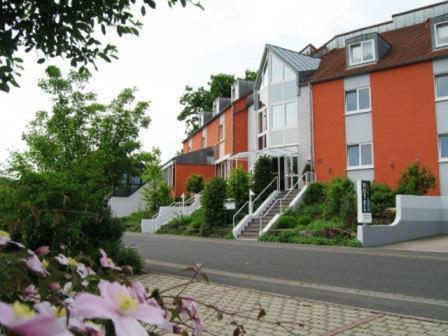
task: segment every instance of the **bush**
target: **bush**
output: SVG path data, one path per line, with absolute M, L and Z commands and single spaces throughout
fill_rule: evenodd
M 141 232 L 141 220 L 144 219 L 148 219 L 152 218 L 154 214 L 150 211 L 139 211 L 137 212 L 131 213 L 130 215 L 126 217 L 122 217 L 121 220 L 122 221 L 125 228 L 125 231 L 132 232 Z
M 382 184 L 372 183 L 371 188 L 372 211 L 372 215 L 376 217 L 380 216 L 380 217 L 385 215 L 385 210 L 388 208 L 395 207 L 395 192 L 387 185 Z
M 268 156 L 261 156 L 257 161 L 254 166 L 253 179 L 253 184 L 252 189 L 256 195 L 261 193 L 272 180 L 274 176 L 272 159 Z M 277 186 L 273 185 L 272 190 Z M 266 192 L 266 197 L 268 194 Z
M 190 176 L 186 182 L 185 186 L 187 191 L 190 193 L 200 193 L 204 188 L 204 181 L 203 176 L 194 174 Z
M 332 181 L 328 183 L 325 189 L 325 193 L 324 216 L 327 218 L 337 217 L 350 218 L 354 213 L 356 216 L 356 194 L 354 184 L 349 180 L 345 178 L 337 178 Z
M 427 194 L 430 189 L 434 189 L 436 185 L 436 179 L 429 169 L 426 167 L 421 167 L 417 162 L 408 167 L 403 173 L 398 182 L 397 191 L 396 189 L 397 194 L 414 195 L 423 195 Z
M 325 184 L 317 182 L 309 185 L 303 197 L 302 204 L 307 205 L 311 205 L 324 202 L 325 196 Z
M 245 203 L 249 197 L 250 181 L 249 174 L 242 168 L 232 169 L 227 184 L 228 197 L 234 199 L 236 204 L 236 209 L 240 209 Z
M 204 219 L 203 223 L 201 227 L 201 235 L 205 236 L 209 236 L 214 230 L 220 226 L 225 223 L 225 218 L 224 201 L 226 197 L 226 181 L 219 177 L 213 177 L 210 181 L 206 183 L 201 199 L 202 206 L 204 209 Z
M 289 215 L 283 215 L 276 221 L 275 226 L 274 224 L 275 229 L 290 229 L 296 226 L 297 225 L 297 221 L 296 217 Z
M 134 273 L 138 273 L 142 272 L 144 264 L 143 258 L 141 257 L 136 249 L 129 247 L 122 247 L 119 249 L 114 251 L 111 255 L 117 264 L 122 265 L 128 265 L 132 266 Z

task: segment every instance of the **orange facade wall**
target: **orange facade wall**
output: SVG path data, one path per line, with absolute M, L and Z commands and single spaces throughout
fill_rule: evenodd
M 380 183 L 385 183 L 394 186 L 402 173 L 409 165 L 417 161 L 430 169 L 438 181 L 438 151 L 437 144 L 432 63 L 426 62 L 379 72 L 375 72 L 370 75 L 372 98 L 372 120 L 374 151 L 375 180 Z M 432 191 L 431 194 L 440 194 L 439 182 L 437 189 Z
M 200 132 L 195 133 L 192 138 L 192 151 L 200 150 L 202 147 L 202 131 L 198 131 Z
M 231 107 L 224 112 L 224 118 L 225 126 L 224 124 L 225 132 L 224 130 L 225 134 L 224 154 L 226 155 L 230 153 L 232 153 L 233 147 L 232 141 L 233 115 L 233 111 L 232 107 Z
M 206 181 L 215 176 L 215 166 L 211 165 L 204 165 L 182 164 L 176 164 L 174 170 L 174 174 L 175 178 L 172 192 L 174 197 L 181 197 L 182 193 L 186 193 L 185 184 L 189 177 L 194 174 L 203 176 L 204 180 Z
M 314 127 L 313 131 L 314 137 L 314 156 L 315 170 L 319 181 L 326 181 L 346 175 L 346 155 L 344 101 L 344 89 L 343 80 L 339 79 L 321 83 L 317 83 L 313 85 L 313 121 Z
M 233 117 L 234 122 L 233 125 L 233 153 L 235 154 L 248 151 L 248 115 L 247 98 L 243 98 L 235 103 L 233 108 L 234 112 Z
M 219 137 L 219 118 L 215 118 L 211 123 L 207 125 L 207 147 L 209 147 L 217 145 L 219 141 L 218 139 Z

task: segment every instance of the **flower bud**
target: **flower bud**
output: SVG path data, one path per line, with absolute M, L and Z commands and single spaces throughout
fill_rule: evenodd
M 42 246 L 38 247 L 35 251 L 35 254 L 40 257 L 47 255 L 49 252 L 49 247 L 47 246 Z
M 55 282 L 50 282 L 48 285 L 48 287 L 51 291 L 58 292 L 62 290 L 62 289 L 59 283 Z
M 128 265 L 123 265 L 125 266 L 120 266 L 123 272 L 128 273 L 128 274 L 133 275 L 133 270 L 132 266 Z

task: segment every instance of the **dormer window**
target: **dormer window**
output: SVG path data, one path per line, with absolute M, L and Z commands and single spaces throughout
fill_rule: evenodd
M 444 47 L 448 46 L 448 22 L 446 21 L 444 22 L 438 23 L 434 25 L 435 33 L 435 44 L 436 48 Z
M 374 40 L 369 40 L 356 43 L 349 45 L 349 61 L 351 66 L 362 64 L 374 61 L 375 57 L 374 46 Z

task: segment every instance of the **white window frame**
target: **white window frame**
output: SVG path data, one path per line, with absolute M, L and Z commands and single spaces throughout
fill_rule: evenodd
M 371 39 L 369 40 L 363 41 L 350 44 L 348 47 L 349 59 L 350 66 L 354 66 L 362 64 L 370 63 L 375 62 L 376 59 L 375 54 L 376 46 L 375 39 Z M 372 42 L 373 54 L 373 58 L 368 60 L 366 60 L 364 59 L 364 55 L 362 56 L 362 60 L 358 62 L 353 62 L 352 58 L 352 54 L 351 50 L 352 46 L 359 44 L 361 45 L 361 50 L 363 50 L 363 45 L 368 43 L 371 42 Z
M 188 151 L 191 152 L 192 152 L 192 138 L 190 137 L 188 141 Z
M 439 43 L 437 36 L 437 30 L 438 26 L 445 24 L 448 24 L 448 21 L 444 21 L 442 22 L 441 22 L 434 24 L 434 39 L 435 47 L 438 48 L 446 47 L 448 46 L 448 42 L 446 43 Z
M 434 91 L 435 101 L 441 101 L 448 100 L 448 95 L 439 97 L 437 95 L 437 77 L 448 77 L 448 73 L 446 72 L 441 72 L 443 73 L 438 73 L 434 75 Z
M 220 116 L 219 121 L 218 132 L 219 142 L 221 142 L 225 141 L 225 115 L 221 115 L 223 116 Z
M 362 142 L 364 143 L 352 144 L 347 144 L 346 147 L 346 162 L 347 170 L 371 169 L 375 168 L 374 167 L 374 153 L 373 142 Z M 362 165 L 362 153 L 361 146 L 363 146 L 364 145 L 371 145 L 372 153 L 371 151 L 372 160 L 372 164 L 368 165 Z M 349 163 L 349 147 L 353 147 L 351 146 L 358 146 L 359 150 L 359 157 L 358 164 L 360 165 L 354 166 L 350 166 Z
M 270 123 L 269 128 L 272 130 L 281 130 L 285 128 L 285 105 L 283 101 L 282 103 L 276 104 L 272 104 L 270 107 Z M 281 118 L 282 118 L 280 126 L 275 128 L 273 126 L 273 119 L 274 121 L 273 114 L 273 108 L 279 106 L 281 107 Z
M 345 109 L 345 114 L 348 115 L 356 114 L 360 113 L 371 112 L 372 110 L 372 106 L 371 91 L 370 86 L 364 86 L 366 87 L 355 88 L 347 90 L 344 91 Z M 360 102 L 359 96 L 359 92 L 364 89 L 368 89 L 369 91 L 369 99 L 370 107 L 365 109 L 359 109 L 359 100 Z M 347 93 L 352 91 L 356 91 L 357 103 L 357 110 L 349 111 L 347 111 Z
M 267 143 L 268 125 L 269 121 L 268 120 L 268 109 L 266 106 L 262 109 L 257 111 L 257 126 L 256 124 L 257 130 L 257 140 L 256 147 L 258 150 L 263 149 L 267 147 Z M 262 125 L 264 122 L 264 127 L 260 133 L 258 128 L 259 124 L 259 118 L 261 114 L 262 120 Z M 263 148 L 259 148 L 259 139 L 261 138 L 264 137 L 265 139 Z
M 448 137 L 448 133 L 440 133 L 442 134 L 438 134 L 438 145 L 439 149 L 438 153 L 439 158 L 439 162 L 448 162 L 448 157 L 444 157 L 444 158 L 440 155 L 442 154 L 441 147 L 441 137 Z

